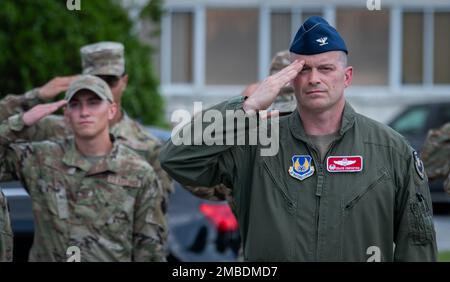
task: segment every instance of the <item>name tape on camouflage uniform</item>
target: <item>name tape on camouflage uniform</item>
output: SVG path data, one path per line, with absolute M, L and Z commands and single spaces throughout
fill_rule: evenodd
M 142 185 L 141 181 L 139 180 L 135 180 L 127 179 L 123 178 L 120 176 L 109 175 L 106 180 L 110 183 L 121 186 L 137 187 L 141 187 Z

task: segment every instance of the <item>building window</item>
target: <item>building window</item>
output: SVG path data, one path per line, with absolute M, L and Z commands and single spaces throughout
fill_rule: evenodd
M 291 16 L 290 12 L 273 12 L 271 15 L 271 58 L 275 56 L 275 54 L 281 51 L 288 49 L 290 45 L 291 41 Z
M 389 9 L 384 9 L 375 12 L 366 10 L 346 8 L 337 9 L 336 16 L 336 21 L 337 29 L 345 40 L 349 53 L 349 65 L 354 66 L 353 84 L 360 85 L 388 85 L 388 61 L 389 39 Z
M 435 12 L 434 15 L 434 84 L 450 84 L 450 67 L 449 69 L 450 61 L 450 34 L 449 30 L 450 24 L 450 12 Z
M 258 53 L 259 13 L 257 9 L 207 9 L 206 16 L 206 70 L 205 72 L 206 84 L 211 85 L 231 85 L 248 84 L 257 81 L 258 77 Z
M 173 12 L 171 18 L 172 19 L 171 26 L 171 83 L 192 83 L 193 81 L 193 41 L 193 13 L 189 12 Z
M 402 84 L 423 84 L 423 78 L 423 28 L 424 25 L 422 12 L 405 12 L 403 15 L 403 19 L 402 60 Z

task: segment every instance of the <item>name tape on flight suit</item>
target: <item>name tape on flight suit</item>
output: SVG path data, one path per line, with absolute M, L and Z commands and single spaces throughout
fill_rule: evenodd
M 363 167 L 363 160 L 362 156 L 331 156 L 327 158 L 327 171 L 330 172 L 358 172 L 362 171 Z

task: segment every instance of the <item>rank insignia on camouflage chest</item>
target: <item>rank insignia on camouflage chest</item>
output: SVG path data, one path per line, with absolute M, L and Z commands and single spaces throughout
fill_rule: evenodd
M 294 155 L 292 158 L 292 166 L 289 167 L 289 175 L 297 179 L 302 180 L 306 179 L 314 174 L 314 167 L 312 164 L 312 157 L 309 155 Z

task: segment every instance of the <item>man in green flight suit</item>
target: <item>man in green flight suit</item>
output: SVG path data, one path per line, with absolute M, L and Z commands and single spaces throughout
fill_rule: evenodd
M 248 138 L 262 123 L 242 122 L 235 127 L 217 127 L 214 133 L 197 136 L 194 129 L 202 115 L 196 115 L 191 123 L 185 125 L 183 132 L 194 132 L 191 144 L 180 144 L 172 139 L 165 144 L 160 156 L 162 167 L 175 179 L 185 185 L 210 187 L 220 183 L 232 188 L 246 261 L 435 261 L 437 251 L 430 196 L 427 179 L 422 163 L 417 154 L 400 135 L 384 125 L 356 113 L 344 97 L 344 90 L 351 84 L 353 68 L 347 65 L 347 47 L 337 31 L 321 17 L 310 17 L 299 29 L 290 47 L 292 64 L 264 80 L 250 97 L 235 97 L 211 108 L 224 116 L 230 112 L 244 112 L 248 119 L 271 105 L 282 87 L 291 82 L 295 90 L 297 110 L 273 123 L 271 129 L 277 126 L 279 148 L 272 154 L 263 153 L 264 143 L 237 145 L 226 142 L 230 137 L 244 135 Z M 209 145 L 222 136 L 222 145 Z M 202 119 L 202 128 L 211 125 Z

